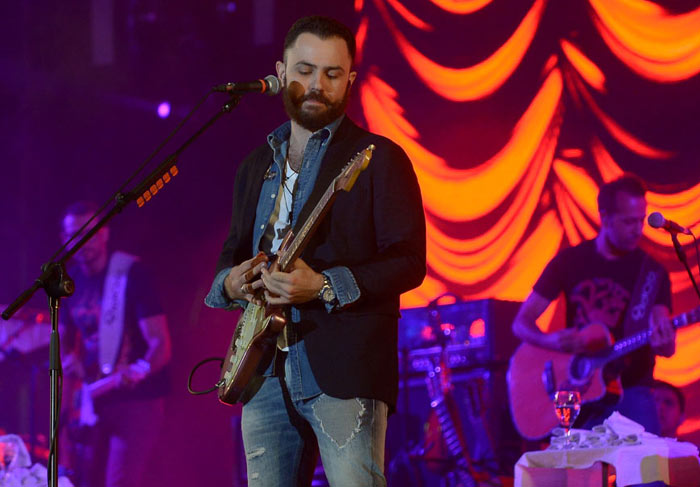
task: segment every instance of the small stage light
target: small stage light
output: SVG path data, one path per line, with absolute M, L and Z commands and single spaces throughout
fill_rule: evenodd
M 170 115 L 171 109 L 170 103 L 166 101 L 164 101 L 158 105 L 157 112 L 159 117 L 162 118 L 166 118 Z

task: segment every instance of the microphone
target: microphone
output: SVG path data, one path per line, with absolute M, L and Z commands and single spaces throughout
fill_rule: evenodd
M 213 87 L 212 91 L 217 92 L 224 92 L 237 95 L 244 94 L 249 92 L 264 93 L 268 95 L 275 95 L 279 93 L 281 88 L 281 84 L 278 78 L 272 74 L 265 77 L 265 78 L 249 82 L 227 83 L 218 85 Z
M 693 235 L 689 228 L 684 227 L 673 221 L 665 219 L 661 213 L 657 212 L 652 212 L 649 216 L 647 221 L 651 227 L 655 228 L 659 228 L 663 229 L 672 234 L 679 233 L 690 235 Z

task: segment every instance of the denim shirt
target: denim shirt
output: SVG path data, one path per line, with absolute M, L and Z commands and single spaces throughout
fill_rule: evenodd
M 291 122 L 287 121 L 268 135 L 267 141 L 273 151 L 273 161 L 266 174 L 257 204 L 251 256 L 257 254 L 262 238 L 275 206 L 277 193 L 280 189 L 291 132 Z M 301 400 L 316 396 L 322 392 L 312 374 L 303 340 L 297 341 L 295 324 L 300 321 L 300 312 L 297 307 L 291 306 L 291 321 L 288 325 L 289 349 L 285 365 L 286 380 L 292 400 Z M 341 117 L 325 127 L 313 133 L 307 143 L 297 181 L 297 187 L 292 210 L 292 228 L 297 222 L 298 216 L 312 191 L 324 156 L 328 146 L 343 117 Z M 323 270 L 323 274 L 328 277 L 338 300 L 337 305 L 325 305 L 329 313 L 359 300 L 360 290 L 350 270 L 342 265 Z M 226 297 L 224 290 L 224 281 L 231 268 L 224 268 L 216 275 L 210 291 L 205 299 L 205 304 L 210 307 L 230 310 L 248 305 L 246 301 L 232 301 Z M 271 373 L 271 366 L 267 371 Z

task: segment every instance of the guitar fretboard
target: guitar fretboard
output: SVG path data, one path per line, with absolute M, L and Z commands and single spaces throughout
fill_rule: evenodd
M 280 258 L 280 270 L 285 272 L 290 264 L 299 257 L 307 241 L 320 221 L 324 212 L 330 205 L 333 198 L 337 193 L 334 189 L 334 184 L 331 184 L 326 190 L 323 195 L 302 227 L 297 235 L 293 239 L 288 248 Z
M 370 145 L 363 151 L 355 155 L 345 167 L 339 176 L 334 178 L 297 234 L 293 236 L 292 240 L 287 247 L 283 249 L 278 261 L 280 270 L 286 272 L 290 264 L 298 258 L 308 242 L 309 239 L 341 189 L 349 190 L 360 171 L 364 170 L 369 162 L 375 145 Z M 348 184 L 344 184 L 343 181 L 347 182 L 349 178 L 352 181 Z
M 613 360 L 622 356 L 649 343 L 651 336 L 651 330 L 646 330 L 620 340 L 613 345 L 609 360 Z M 688 312 L 680 314 L 671 319 L 671 323 L 675 330 L 700 321 L 700 306 Z

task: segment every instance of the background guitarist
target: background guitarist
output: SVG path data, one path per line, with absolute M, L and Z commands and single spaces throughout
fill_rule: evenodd
M 217 274 L 206 302 L 209 306 L 230 309 L 261 301 L 255 294 L 263 289 L 266 302 L 288 307 L 288 324 L 260 389 L 243 407 L 242 427 L 249 485 L 290 487 L 310 484 L 318 450 L 331 486 L 387 485 L 384 475 L 384 445 L 388 411 L 395 407 L 398 390 L 397 332 L 400 294 L 420 284 L 425 274 L 425 223 L 417 177 L 405 152 L 390 140 L 370 133 L 355 125 L 344 113 L 356 72 L 352 70 L 356 43 L 351 29 L 325 16 L 298 19 L 285 38 L 283 58 L 275 67 L 283 86 L 284 107 L 291 120 L 278 127 L 241 164 L 236 175 L 230 231 L 217 265 Z M 267 271 L 263 264 L 252 265 L 252 257 L 260 251 L 273 254 L 287 230 L 302 225 L 326 188 L 348 161 L 371 143 L 376 146 L 372 160 L 350 191 L 340 193 L 301 256 L 287 273 Z
M 156 444 L 163 417 L 164 397 L 168 392 L 168 377 L 166 367 L 171 355 L 170 338 L 166 320 L 147 272 L 136 257 L 120 252 L 112 252 L 108 249 L 109 229 L 104 227 L 74 255 L 75 266 L 68 271 L 76 285 L 75 295 L 62 301 L 65 309 L 61 314 L 63 333 L 64 392 L 62 403 L 62 444 L 61 457 L 70 461 L 75 472 L 74 484 L 78 487 L 135 487 L 141 485 L 140 478 L 149 459 L 149 453 Z M 88 220 L 99 206 L 91 202 L 77 202 L 67 208 L 62 219 L 63 239 L 70 237 Z M 92 403 L 98 421 L 91 427 L 80 422 L 91 421 L 83 397 L 89 391 L 82 385 L 103 383 Z
M 645 185 L 633 175 L 626 175 L 602 186 L 598 198 L 601 227 L 597 238 L 563 250 L 548 264 L 516 316 L 513 325 L 513 333 L 524 341 L 539 347 L 569 353 L 586 352 L 586 343 L 578 330 L 592 322 L 606 324 L 615 340 L 627 336 L 623 323 L 643 263 L 647 254 L 638 247 L 646 214 Z M 652 392 L 655 355 L 670 356 L 675 352 L 675 332 L 669 320 L 671 297 L 668 273 L 661 268 L 662 277 L 647 321 L 651 331 L 650 346 L 645 346 L 610 364 L 603 371 L 608 390 L 602 399 L 584 405 L 575 426 L 587 428 L 599 424 L 615 410 L 641 424 L 650 432 L 659 434 L 660 428 Z M 544 334 L 536 325 L 536 320 L 553 300 L 563 292 L 566 299 L 566 329 Z M 617 379 L 621 378 L 621 391 Z

